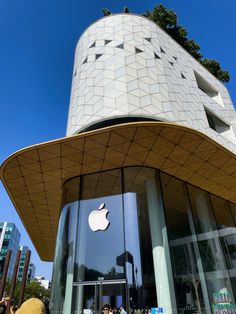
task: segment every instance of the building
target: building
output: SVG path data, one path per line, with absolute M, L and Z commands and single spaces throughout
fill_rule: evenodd
M 28 246 L 20 246 L 19 249 L 21 252 L 20 260 L 18 270 L 17 276 L 17 280 L 22 281 L 24 269 L 25 262 L 27 250 L 28 251 L 30 250 Z M 35 275 L 35 271 L 36 269 L 34 264 L 33 263 L 29 263 L 27 278 L 27 280 L 29 280 L 33 279 Z
M 11 258 L 10 260 L 7 277 L 11 278 L 13 274 L 16 256 L 18 249 L 21 234 L 17 228 L 14 223 L 6 222 L 0 222 L 0 279 L 2 276 L 5 262 L 6 256 L 8 250 L 12 250 Z
M 35 278 L 39 284 L 45 288 L 46 289 L 50 289 L 51 287 L 51 282 L 49 280 L 45 279 L 46 278 L 42 276 L 39 276 L 35 277 Z
M 112 307 L 123 304 L 129 313 L 139 309 L 161 307 L 166 314 L 191 312 L 208 314 L 223 311 L 235 313 L 236 283 L 236 155 L 236 117 L 234 108 L 226 88 L 179 45 L 154 23 L 143 17 L 130 14 L 116 14 L 100 19 L 85 30 L 76 47 L 67 133 L 67 137 L 26 148 L 10 156 L 1 166 L 1 178 L 22 219 L 39 254 L 43 260 L 54 261 L 51 303 L 51 313 L 83 313 L 93 305 L 96 313 L 100 313 L 103 303 L 110 303 Z
M 27 275 L 28 280 L 33 280 L 35 278 L 36 266 L 32 263 L 30 263 L 29 266 L 28 273 L 28 277 Z

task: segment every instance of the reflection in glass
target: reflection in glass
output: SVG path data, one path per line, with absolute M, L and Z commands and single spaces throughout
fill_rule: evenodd
M 77 238 L 77 245 L 75 273 L 75 281 L 96 280 L 100 277 L 107 279 L 113 279 L 124 278 L 124 266 L 117 265 L 116 257 L 124 252 L 124 237 L 123 216 L 121 186 L 121 177 L 120 170 L 117 170 L 98 174 L 85 176 L 82 181 L 82 191 L 79 210 L 79 224 Z M 93 231 L 89 225 L 88 218 L 93 211 L 95 222 L 99 222 L 98 231 Z M 104 230 L 99 230 L 101 225 L 106 218 L 109 222 L 108 227 Z M 107 215 L 101 214 L 101 205 L 107 209 Z
M 53 273 L 53 286 L 51 298 L 51 303 L 52 313 L 57 313 L 60 311 L 70 310 L 71 306 L 72 294 L 72 289 L 74 268 L 75 248 L 75 238 L 76 234 L 77 222 L 78 202 L 74 202 L 69 205 L 66 205 L 63 209 L 60 219 L 57 239 L 55 257 Z
M 114 307 L 118 308 L 122 304 L 126 309 L 125 287 L 125 283 L 108 283 L 104 281 L 99 281 L 101 282 L 96 282 L 88 284 L 87 283 L 83 284 L 83 283 L 76 284 L 73 288 L 73 296 L 72 313 L 94 314 L 98 314 L 102 313 L 102 308 L 104 304 L 109 304 L 112 310 Z
M 205 274 L 208 290 L 208 292 L 212 308 L 216 309 L 220 301 L 216 301 L 216 295 L 220 296 L 225 294 L 230 296 L 232 302 L 234 305 L 234 298 L 231 284 L 225 261 L 225 256 L 221 244 L 219 231 L 217 229 L 217 225 L 213 213 L 212 204 L 210 200 L 210 195 L 205 191 L 189 185 L 188 187 L 191 205 L 192 207 L 195 224 L 198 235 L 197 234 L 201 258 Z M 218 206 L 226 204 L 217 198 L 212 197 L 213 203 L 215 207 L 216 216 L 218 220 L 218 226 L 224 226 L 227 220 L 220 217 Z
M 177 307 L 179 311 L 198 311 L 198 313 L 210 313 L 210 307 L 207 294 L 206 285 L 201 262 L 199 258 L 199 251 L 197 243 L 197 239 L 195 233 L 195 229 L 193 221 L 185 183 L 170 176 L 161 173 L 161 179 L 166 218 L 172 265 L 172 269 L 174 277 L 175 289 L 177 301 Z
M 133 167 L 124 169 L 124 200 L 125 222 L 125 235 L 126 249 L 129 253 L 130 259 L 126 266 L 129 291 L 130 307 L 136 309 L 144 308 L 145 306 L 152 307 L 157 306 L 157 302 L 155 281 L 152 251 L 152 244 L 149 219 L 148 208 L 147 191 L 146 182 L 150 176 L 155 176 L 155 170 L 146 168 L 137 168 Z
M 230 228 L 230 227 L 234 228 L 236 226 L 235 225 L 231 210 L 230 209 L 229 202 L 221 198 L 214 195 L 211 195 L 211 201 L 213 209 L 215 216 L 218 229 Z M 236 230 L 232 230 L 231 232 L 235 232 Z

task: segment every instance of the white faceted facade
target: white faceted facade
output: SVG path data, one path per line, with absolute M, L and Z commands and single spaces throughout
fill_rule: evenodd
M 110 119 L 126 117 L 144 118 L 177 123 L 200 131 L 227 148 L 236 152 L 236 140 L 234 131 L 235 113 L 230 97 L 225 86 L 221 83 L 165 32 L 151 21 L 143 17 L 129 14 L 119 14 L 106 17 L 92 24 L 82 35 L 76 48 L 68 122 L 67 135 L 75 134 L 84 130 L 94 124 Z M 209 115 L 213 117 L 216 125 L 214 129 L 209 125 Z

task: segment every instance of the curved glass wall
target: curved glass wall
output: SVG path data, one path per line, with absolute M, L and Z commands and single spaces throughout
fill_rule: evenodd
M 59 225 L 55 254 L 51 308 L 51 313 L 77 313 L 84 314 L 101 313 L 103 304 L 108 303 L 113 308 L 122 305 L 130 313 L 139 314 L 150 311 L 157 311 L 157 307 L 162 307 L 165 313 L 207 313 L 236 313 L 235 299 L 236 287 L 236 229 L 232 214 L 236 209 L 236 205 L 231 203 L 154 169 L 142 167 L 129 167 L 83 176 L 69 180 L 63 188 L 62 210 Z

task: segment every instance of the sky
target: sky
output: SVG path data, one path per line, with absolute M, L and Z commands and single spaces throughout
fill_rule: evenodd
M 113 13 L 120 13 L 126 5 L 130 8 L 130 12 L 139 14 L 151 9 L 156 5 L 161 3 L 169 9 L 173 9 L 177 13 L 180 24 L 187 28 L 189 36 L 200 44 L 201 51 L 205 58 L 214 59 L 219 61 L 223 69 L 228 70 L 231 76 L 230 82 L 226 84 L 234 104 L 236 104 L 236 70 L 235 53 L 236 49 L 235 30 L 236 4 L 235 0 L 177 0 L 164 0 L 160 2 L 149 0 L 109 0 L 15 0 L 0 0 L 0 145 L 0 164 L 11 154 L 21 148 L 65 136 L 75 47 L 81 34 L 91 23 L 102 17 L 102 8 L 108 8 Z M 47 280 L 51 278 L 52 263 L 41 262 L 4 188 L 0 182 L 0 221 L 14 222 L 21 233 L 21 245 L 28 245 L 32 250 L 32 256 L 31 260 L 36 266 L 36 275 L 46 276 Z

